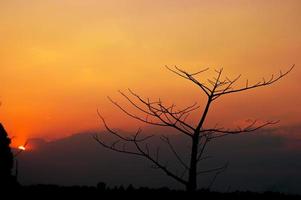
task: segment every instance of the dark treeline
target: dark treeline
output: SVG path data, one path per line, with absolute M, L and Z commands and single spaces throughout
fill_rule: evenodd
M 73 197 L 93 197 L 101 199 L 105 197 L 114 197 L 119 196 L 124 198 L 129 196 L 135 198 L 161 197 L 176 198 L 183 198 L 192 197 L 198 199 L 227 199 L 231 200 L 248 199 L 300 199 L 301 195 L 294 195 L 275 192 L 267 192 L 259 193 L 255 192 L 245 191 L 225 192 L 227 193 L 211 191 L 206 189 L 201 189 L 194 192 L 189 192 L 182 190 L 172 190 L 166 187 L 158 188 L 157 189 L 144 187 L 136 188 L 131 185 L 125 187 L 123 186 L 107 187 L 105 183 L 100 183 L 96 186 L 67 186 L 51 185 L 37 184 L 39 185 L 20 186 L 14 189 L 14 190 L 11 194 L 20 196 L 25 197 L 53 197 L 59 195 L 60 197 L 64 196 Z

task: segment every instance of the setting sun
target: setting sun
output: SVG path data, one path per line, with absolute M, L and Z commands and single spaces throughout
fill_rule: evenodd
M 24 151 L 27 149 L 25 147 L 21 145 L 22 146 L 18 146 L 18 149 Z

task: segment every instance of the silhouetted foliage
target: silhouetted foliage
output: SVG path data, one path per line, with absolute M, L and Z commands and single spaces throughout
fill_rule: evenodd
M 187 193 L 182 190 L 172 190 L 166 187 L 159 188 L 155 189 L 153 188 L 141 187 L 136 189 L 129 185 L 127 190 L 124 189 L 124 187 L 115 187 L 111 188 L 107 187 L 106 190 L 99 189 L 98 187 L 84 186 L 68 186 L 48 185 L 44 185 L 38 184 L 40 185 L 21 186 L 23 187 L 18 188 L 18 192 L 13 194 L 23 198 L 28 197 L 32 198 L 37 197 L 40 199 L 46 197 L 68 197 L 69 200 L 71 196 L 74 197 L 86 199 L 90 197 L 94 199 L 110 199 L 116 197 L 124 199 L 125 197 L 144 199 L 150 198 L 150 197 L 163 199 L 163 197 L 168 199 L 172 198 L 179 199 L 199 199 L 200 197 L 203 199 L 219 199 L 232 200 L 265 199 L 263 200 L 271 199 L 275 200 L 282 199 L 300 199 L 300 195 L 289 195 L 281 193 L 275 192 L 267 192 L 261 193 L 246 191 L 239 191 L 223 193 L 221 192 L 216 192 L 204 189 L 197 190 L 195 193 Z
M 106 183 L 102 182 L 99 182 L 97 185 L 97 189 L 100 190 L 104 190 L 102 191 L 106 190 Z
M 215 70 L 216 74 L 213 78 L 209 78 L 203 77 L 201 81 L 196 77 L 209 69 L 208 68 L 194 73 L 189 73 L 177 67 L 173 68 L 166 67 L 168 70 L 182 78 L 187 80 L 197 86 L 206 97 L 206 103 L 196 122 L 192 123 L 187 120 L 191 113 L 199 110 L 200 106 L 196 103 L 181 109 L 177 108 L 175 104 L 168 105 L 160 99 L 154 101 L 147 98 L 143 98 L 129 89 L 129 95 L 123 92 L 119 92 L 127 101 L 139 114 L 135 114 L 125 107 L 108 97 L 111 102 L 124 113 L 132 118 L 150 125 L 172 128 L 190 140 L 189 162 L 182 158 L 175 148 L 169 137 L 164 134 L 160 137 L 174 155 L 178 162 L 182 167 L 182 173 L 176 170 L 172 170 L 159 155 L 161 149 L 157 148 L 153 153 L 148 141 L 155 135 L 141 136 L 142 131 L 140 128 L 131 136 L 125 136 L 119 132 L 111 129 L 102 115 L 98 112 L 99 116 L 103 123 L 108 133 L 117 138 L 111 143 L 107 142 L 97 135 L 93 138 L 105 148 L 121 153 L 123 153 L 145 158 L 153 164 L 153 167 L 161 170 L 168 176 L 185 186 L 187 191 L 193 191 L 197 190 L 197 176 L 208 173 L 214 173 L 213 180 L 208 187 L 210 188 L 218 175 L 227 168 L 228 163 L 214 168 L 200 170 L 199 165 L 202 161 L 210 157 L 204 153 L 209 143 L 215 139 L 230 135 L 252 132 L 279 122 L 277 121 L 271 121 L 261 122 L 257 120 L 248 120 L 247 125 L 238 127 L 234 129 L 222 127 L 218 125 L 209 128 L 205 123 L 208 114 L 213 102 L 218 100 L 225 95 L 237 93 L 271 85 L 286 76 L 294 67 L 294 64 L 290 69 L 283 73 L 282 71 L 277 75 L 273 75 L 268 79 L 263 78 L 262 80 L 252 84 L 247 80 L 242 87 L 235 87 L 241 75 L 234 78 L 223 77 L 223 69 Z M 131 144 L 133 148 L 128 148 Z
M 0 122 L 0 184 L 1 188 L 6 188 L 15 186 L 16 183 L 15 178 L 12 174 L 13 165 L 14 163 L 14 157 L 11 150 L 10 146 L 11 140 L 8 136 L 8 135 L 4 128 L 2 124 Z

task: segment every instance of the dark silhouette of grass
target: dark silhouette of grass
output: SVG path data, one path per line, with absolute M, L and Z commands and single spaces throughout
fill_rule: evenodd
M 70 186 L 48 185 L 40 184 L 36 185 L 24 186 L 20 186 L 14 189 L 14 192 L 10 192 L 12 194 L 24 197 L 39 197 L 43 198 L 45 197 L 49 198 L 54 197 L 65 197 L 84 198 L 90 197 L 94 199 L 101 199 L 109 197 L 119 197 L 123 198 L 127 197 L 143 199 L 153 197 L 162 197 L 188 199 L 188 198 L 199 199 L 215 199 L 236 200 L 245 199 L 249 200 L 254 199 L 296 199 L 300 199 L 301 197 L 300 195 L 296 195 L 280 193 L 276 192 L 265 192 L 261 193 L 246 191 L 239 191 L 223 193 L 221 192 L 210 191 L 205 189 L 201 189 L 194 192 L 189 192 L 182 190 L 172 190 L 166 187 L 158 188 L 157 189 L 144 187 L 136 188 L 134 186 L 130 185 L 126 187 L 122 186 L 118 186 L 110 188 L 103 183 L 99 183 L 96 187 L 88 186 Z

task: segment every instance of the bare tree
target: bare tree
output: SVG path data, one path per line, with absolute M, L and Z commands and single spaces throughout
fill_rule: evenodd
M 183 173 L 177 174 L 159 159 L 159 149 L 154 153 L 150 152 L 148 140 L 155 135 L 142 136 L 140 127 L 132 137 L 124 136 L 118 132 L 111 129 L 98 110 L 98 114 L 108 132 L 118 139 L 112 143 L 105 142 L 100 136 L 96 135 L 95 140 L 104 147 L 117 152 L 129 154 L 146 158 L 157 168 L 160 169 L 172 178 L 185 186 L 187 191 L 195 191 L 197 188 L 197 179 L 198 175 L 207 173 L 216 172 L 214 178 L 227 167 L 227 165 L 205 170 L 198 170 L 198 163 L 202 160 L 207 159 L 204 155 L 205 150 L 209 142 L 215 139 L 230 135 L 252 132 L 276 123 L 279 121 L 271 121 L 261 122 L 257 120 L 249 120 L 246 126 L 233 129 L 216 126 L 211 128 L 204 127 L 204 123 L 212 103 L 223 96 L 270 85 L 278 81 L 294 69 L 294 65 L 285 72 L 281 72 L 277 75 L 273 75 L 268 79 L 263 78 L 262 80 L 253 84 L 249 84 L 248 79 L 243 87 L 234 87 L 240 78 L 240 75 L 233 79 L 227 77 L 223 78 L 222 75 L 223 69 L 215 70 L 216 76 L 211 79 L 207 79 L 206 84 L 198 80 L 197 76 L 208 70 L 206 69 L 193 73 L 189 73 L 177 67 L 172 68 L 166 67 L 169 71 L 193 83 L 204 93 L 207 98 L 205 106 L 196 123 L 191 123 L 187 122 L 187 118 L 192 112 L 197 111 L 200 107 L 197 103 L 178 110 L 175 105 L 165 105 L 161 100 L 153 101 L 143 98 L 129 89 L 128 95 L 120 91 L 119 92 L 128 102 L 132 106 L 141 114 L 138 115 L 134 114 L 117 102 L 108 97 L 111 102 L 127 115 L 137 120 L 151 125 L 172 128 L 190 139 L 191 143 L 190 148 L 190 162 L 186 163 L 181 157 L 167 136 L 161 136 L 161 140 L 165 143 L 174 155 L 177 160 L 183 167 Z M 128 148 L 127 144 L 133 144 L 135 148 Z

